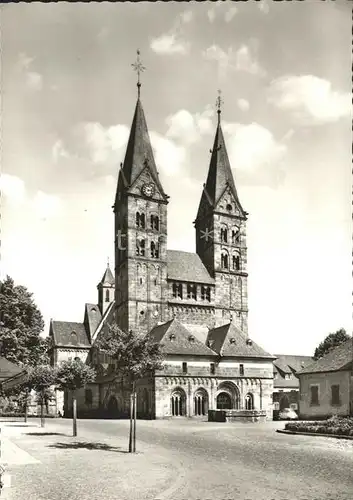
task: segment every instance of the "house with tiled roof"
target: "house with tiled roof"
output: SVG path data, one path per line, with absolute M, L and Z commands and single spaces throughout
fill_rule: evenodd
M 299 379 L 297 376 L 297 372 L 313 361 L 313 357 L 307 356 L 293 355 L 273 354 L 276 358 L 273 363 L 274 365 L 274 383 L 273 402 L 274 418 L 282 410 L 286 408 L 290 408 L 296 411 L 298 410 L 299 398 Z
M 321 418 L 333 415 L 353 415 L 353 340 L 351 338 L 338 346 L 332 349 L 326 354 L 317 360 L 309 364 L 296 373 L 300 382 L 300 388 L 299 413 L 302 418 Z
M 114 375 L 114 365 L 95 349 L 95 342 L 112 321 L 125 331 L 132 330 L 144 335 L 149 335 L 162 344 L 165 356 L 164 368 L 151 379 L 139 383 L 138 410 L 140 415 L 158 417 L 206 415 L 208 409 L 221 409 L 258 411 L 268 417 L 272 416 L 273 356 L 252 341 L 248 331 L 248 309 L 247 286 L 248 279 L 246 229 L 248 215 L 241 205 L 228 156 L 221 123 L 221 110 L 219 105 L 215 135 L 205 182 L 200 188 L 200 200 L 194 223 L 195 229 L 196 253 L 167 249 L 167 221 L 169 197 L 165 192 L 156 165 L 140 94 L 140 85 L 124 161 L 120 167 L 114 204 L 115 273 L 107 269 L 98 287 L 98 305 L 86 304 L 85 319 L 81 325 L 51 321 L 51 334 L 55 344 L 55 363 L 70 357 L 80 357 L 95 366 L 98 374 L 97 381 L 89 387 L 78 401 L 79 411 L 86 412 L 100 408 L 116 414 L 126 412 L 128 401 Z

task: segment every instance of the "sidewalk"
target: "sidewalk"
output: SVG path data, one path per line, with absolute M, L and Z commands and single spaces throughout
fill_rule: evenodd
M 135 454 L 127 453 L 127 438 L 123 441 L 115 436 L 107 436 L 91 432 L 85 435 L 83 430 L 79 430 L 80 436 L 75 438 L 53 422 L 48 420 L 44 429 L 34 424 L 25 424 L 21 422 L 0 422 L 2 440 L 1 463 L 5 465 L 6 473 L 11 476 L 11 488 L 4 488 L 1 498 L 15 500 L 61 500 L 65 498 L 72 500 L 99 500 L 103 498 L 109 500 L 153 500 L 171 488 L 176 479 L 175 470 L 176 465 L 171 462 L 170 457 L 160 454 L 152 447 L 139 445 L 140 452 Z

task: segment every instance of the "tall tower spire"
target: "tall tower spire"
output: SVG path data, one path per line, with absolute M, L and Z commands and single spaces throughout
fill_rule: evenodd
M 218 125 L 220 125 L 221 107 L 224 102 L 221 96 L 221 90 L 218 90 L 218 96 L 216 100 L 216 104 L 218 117 Z
M 137 81 L 138 95 L 138 99 L 140 99 L 140 91 L 141 85 L 140 76 L 142 72 L 146 69 L 142 64 L 141 60 L 140 59 L 140 52 L 138 48 L 137 50 L 137 54 L 136 61 L 131 65 L 136 72 L 137 74 Z

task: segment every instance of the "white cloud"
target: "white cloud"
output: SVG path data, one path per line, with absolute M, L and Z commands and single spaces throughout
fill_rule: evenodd
M 20 72 L 24 75 L 26 84 L 29 89 L 37 91 L 41 90 L 43 86 L 43 78 L 41 74 L 36 71 L 32 71 L 31 69 L 34 58 L 30 57 L 24 53 L 20 53 L 18 57 L 17 63 L 17 67 Z
M 24 181 L 18 177 L 8 174 L 2 174 L 0 177 L 0 186 L 1 194 L 12 203 L 19 204 L 23 202 L 25 197 L 26 192 L 25 185 Z
M 210 9 L 207 11 L 207 15 L 210 23 L 214 23 L 213 22 L 216 16 L 215 11 L 214 9 Z
M 332 90 L 332 84 L 328 80 L 322 79 L 312 75 L 303 75 L 299 76 L 289 75 L 277 79 L 272 82 L 269 89 L 268 97 L 268 101 L 277 107 L 292 113 L 294 118 L 301 124 L 306 124 L 317 125 L 336 121 L 341 118 L 351 116 L 351 94 Z
M 179 39 L 175 33 L 170 34 L 164 34 L 159 37 L 152 40 L 150 46 L 153 51 L 158 54 L 187 54 L 190 48 L 190 44 L 180 38 Z
M 192 11 L 188 10 L 190 11 L 184 11 L 181 15 L 181 21 L 184 23 L 188 23 L 192 20 L 193 16 L 193 15 Z
M 158 133 L 153 131 L 150 134 L 152 146 L 154 150 L 155 159 L 157 166 L 164 174 L 168 176 L 172 176 L 176 174 L 180 169 L 186 157 L 186 152 L 184 148 L 175 144 L 173 141 L 162 136 Z
M 212 132 L 213 129 L 212 118 L 214 111 L 209 108 L 201 113 L 197 113 L 193 115 L 188 111 L 184 109 L 180 110 L 174 114 L 167 117 L 166 122 L 169 127 L 166 134 L 169 137 L 181 140 L 183 143 L 190 144 L 196 142 L 202 134 L 206 134 Z
M 236 6 L 231 6 L 228 11 L 225 13 L 225 17 L 224 18 L 227 23 L 231 21 L 234 17 L 237 14 L 238 10 Z
M 233 48 L 229 47 L 226 52 L 220 47 L 215 44 L 206 49 L 203 53 L 203 57 L 209 60 L 217 61 L 219 68 L 219 77 L 224 77 L 229 69 L 234 69 L 234 70 L 247 72 L 254 75 L 264 76 L 265 72 L 255 58 L 248 46 L 242 45 L 234 54 Z
M 25 53 L 21 53 L 18 55 L 18 59 L 17 64 L 19 69 L 21 70 L 25 70 L 29 69 L 30 66 L 34 59 L 30 57 L 26 54 Z
M 225 123 L 223 126 L 224 132 L 228 135 L 227 142 L 230 159 L 231 163 L 238 172 L 243 171 L 243 178 L 249 182 L 258 183 L 277 183 L 279 180 L 278 176 L 283 174 L 282 169 L 283 166 L 282 161 L 287 151 L 286 145 L 276 141 L 271 132 L 264 127 L 256 123 L 252 123 L 248 125 Z
M 59 197 L 45 193 L 39 190 L 33 200 L 33 206 L 37 216 L 41 218 L 54 217 L 60 214 L 62 210 L 62 203 Z
M 43 86 L 42 75 L 36 72 L 29 72 L 26 74 L 26 78 L 27 84 L 30 89 L 38 91 L 42 89 Z
M 243 111 L 245 111 L 249 110 L 250 104 L 249 106 L 249 102 L 245 99 L 241 98 L 237 100 L 237 104 L 239 108 Z
M 74 134 L 79 140 L 79 156 L 87 157 L 95 163 L 103 163 L 107 161 L 111 155 L 123 148 L 126 144 L 128 139 L 129 131 L 128 127 L 124 125 L 117 125 L 106 128 L 97 122 L 89 122 L 78 125 Z
M 268 1 L 266 0 L 260 0 L 260 3 L 259 1 L 258 6 L 261 12 L 265 13 L 263 14 L 268 14 L 270 9 L 269 6 Z
M 65 148 L 61 139 L 58 139 L 54 144 L 52 150 L 52 155 L 55 163 L 57 163 L 61 157 L 67 158 L 70 156 L 66 149 Z
M 251 74 L 256 75 L 265 76 L 265 71 L 261 67 L 259 63 L 255 58 L 255 57 L 251 52 L 248 46 L 242 45 L 237 51 L 235 55 L 235 64 L 237 70 L 247 72 Z

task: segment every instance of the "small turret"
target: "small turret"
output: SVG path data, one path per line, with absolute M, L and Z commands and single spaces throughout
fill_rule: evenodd
M 112 301 L 114 301 L 115 285 L 115 279 L 109 265 L 109 260 L 108 260 L 106 269 L 101 280 L 97 286 L 98 292 L 98 304 L 102 315 L 104 314 L 107 308 Z

